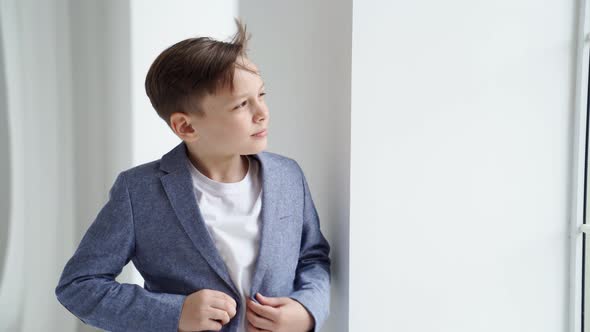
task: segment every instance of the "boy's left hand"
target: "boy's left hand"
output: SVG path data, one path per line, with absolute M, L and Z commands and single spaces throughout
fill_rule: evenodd
M 313 318 L 304 306 L 298 302 L 288 297 L 265 297 L 257 292 L 256 297 L 260 303 L 256 303 L 250 299 L 247 300 L 247 307 L 246 318 L 248 322 L 248 332 L 258 332 L 262 331 L 281 332 L 301 332 L 313 330 L 314 322 Z

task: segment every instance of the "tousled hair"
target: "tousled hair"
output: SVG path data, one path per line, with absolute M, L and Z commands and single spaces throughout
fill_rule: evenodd
M 147 74 L 145 82 L 146 93 L 152 105 L 160 117 L 170 126 L 170 116 L 175 112 L 191 113 L 201 116 L 205 114 L 200 104 L 200 99 L 207 94 L 216 94 L 219 90 L 228 86 L 233 94 L 234 88 L 233 79 L 236 66 L 254 73 L 256 72 L 242 65 L 237 61 L 238 57 L 247 57 L 247 43 L 251 36 L 246 34 L 246 25 L 238 18 L 234 18 L 238 30 L 229 42 L 218 41 L 209 37 L 188 38 L 169 47 L 159 54 L 150 67 Z

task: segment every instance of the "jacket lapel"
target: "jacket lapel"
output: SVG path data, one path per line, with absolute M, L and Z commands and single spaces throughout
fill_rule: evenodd
M 191 176 L 186 164 L 188 161 L 186 144 L 182 142 L 162 157 L 160 167 L 164 171 L 168 173 L 161 177 L 162 185 L 181 224 L 196 248 L 222 280 L 233 290 L 236 295 L 241 296 L 232 280 L 225 264 L 207 228 L 198 205 L 194 196 Z M 272 250 L 278 246 L 272 241 L 277 237 L 272 235 L 279 230 L 275 229 L 279 202 L 275 199 L 280 197 L 281 186 L 279 173 L 274 171 L 274 161 L 263 153 L 251 155 L 260 162 L 262 185 L 261 234 L 258 257 L 252 280 L 251 293 L 251 298 L 259 291 L 264 274 L 269 265 L 273 254 Z
M 262 185 L 261 224 L 259 250 L 258 256 L 253 274 L 250 292 L 249 296 L 255 300 L 255 295 L 260 289 L 264 275 L 267 270 L 272 264 L 272 257 L 277 255 L 276 248 L 279 248 L 278 240 L 277 233 L 280 232 L 278 218 L 280 202 L 280 198 L 285 196 L 280 194 L 284 189 L 281 182 L 282 178 L 280 174 L 278 166 L 267 154 L 261 153 L 252 155 L 260 161 L 260 166 Z

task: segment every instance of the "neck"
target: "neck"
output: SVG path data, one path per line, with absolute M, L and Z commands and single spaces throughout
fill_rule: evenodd
M 227 155 L 216 153 L 208 153 L 204 151 L 196 151 L 196 149 L 187 144 L 187 156 L 194 167 L 198 169 L 203 174 L 214 181 L 228 183 L 239 182 L 244 178 L 248 171 L 249 162 L 246 155 L 232 154 Z

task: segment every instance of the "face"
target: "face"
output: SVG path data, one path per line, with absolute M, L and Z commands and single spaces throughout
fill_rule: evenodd
M 200 151 L 210 154 L 227 155 L 242 155 L 258 153 L 267 147 L 267 136 L 259 137 L 251 136 L 269 127 L 269 113 L 264 97 L 265 93 L 264 82 L 260 76 L 243 69 L 236 67 L 234 77 L 234 93 L 229 92 L 229 87 L 218 91 L 216 95 L 206 95 L 201 101 L 201 106 L 205 114 L 202 118 L 197 115 L 176 113 L 172 115 L 171 122 L 180 121 L 178 116 L 188 117 L 186 121 L 191 123 L 189 129 L 184 137 L 177 131 L 177 135 Z M 240 63 L 259 73 L 258 68 L 247 59 L 240 59 Z M 190 127 L 195 131 L 190 132 Z

